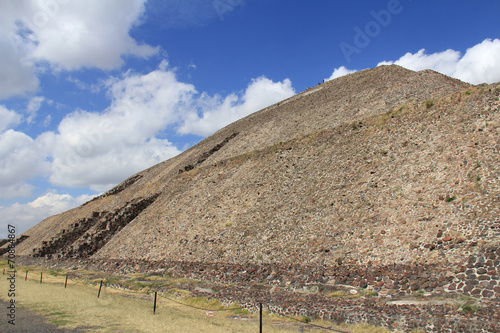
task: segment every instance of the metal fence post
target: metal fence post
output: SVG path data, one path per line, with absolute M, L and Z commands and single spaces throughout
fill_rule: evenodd
M 100 296 L 102 286 L 103 282 L 103 280 L 101 280 L 99 289 L 97 298 L 101 297 Z
M 155 291 L 154 300 L 154 316 L 156 312 L 157 297 L 157 291 Z
M 263 324 L 262 311 L 262 303 L 260 303 L 260 318 L 259 323 L 260 321 L 259 328 L 259 332 L 262 333 L 263 331 L 263 326 L 262 328 Z

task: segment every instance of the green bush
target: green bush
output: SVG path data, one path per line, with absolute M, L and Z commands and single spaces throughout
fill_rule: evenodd
M 482 309 L 479 305 L 475 304 L 466 303 L 461 306 L 461 307 L 464 312 L 471 312 L 478 311 Z
M 455 200 L 456 199 L 456 195 L 451 196 L 453 197 L 447 196 L 445 200 L 447 202 L 451 202 Z

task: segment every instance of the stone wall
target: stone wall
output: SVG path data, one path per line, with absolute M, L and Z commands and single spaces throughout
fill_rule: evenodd
M 227 304 L 234 302 L 247 309 L 255 310 L 260 302 L 272 312 L 284 315 L 308 316 L 312 318 L 320 318 L 338 323 L 365 323 L 410 332 L 415 329 L 431 332 L 500 332 L 500 288 L 498 275 L 500 247 L 482 247 L 462 265 L 408 265 L 362 266 L 347 264 L 328 266 L 303 265 L 297 264 L 287 265 L 276 263 L 242 264 L 168 261 L 75 259 L 51 260 L 21 257 L 23 263 L 59 267 L 125 274 L 140 272 L 162 276 L 185 277 L 205 282 L 201 284 L 181 284 L 178 288 L 189 290 L 195 296 L 216 298 Z M 468 312 L 459 306 L 466 296 L 475 298 L 481 306 L 476 310 Z M 346 297 L 335 297 L 327 296 L 339 291 L 345 292 Z
M 216 145 L 209 150 L 201 154 L 198 158 L 194 163 L 186 165 L 183 169 L 179 169 L 179 174 L 189 171 L 193 170 L 195 167 L 199 167 L 204 162 L 211 156 L 217 152 L 222 148 L 231 140 L 235 138 L 238 134 L 238 132 L 236 132 L 227 137 L 221 142 Z
M 143 177 L 140 175 L 136 175 L 131 177 L 130 177 L 123 182 L 101 195 L 96 197 L 85 203 L 82 205 L 86 205 L 92 202 L 97 201 L 101 199 L 105 198 L 109 196 L 116 195 L 123 191 L 135 183 Z
M 481 248 L 478 254 L 470 256 L 466 265 L 459 267 L 458 274 L 454 274 L 450 284 L 446 285 L 446 291 L 453 292 L 457 292 L 480 298 L 490 298 L 500 302 L 500 247 L 489 247 L 487 248 Z
M 63 258 L 85 258 L 90 256 L 96 252 L 101 248 L 117 233 L 121 230 L 133 220 L 145 209 L 155 201 L 159 194 L 155 194 L 147 198 L 142 198 L 136 199 L 117 210 L 113 212 L 93 212 L 91 217 L 81 219 L 71 225 L 69 229 L 64 229 L 58 233 L 49 241 L 42 241 L 42 247 L 33 249 L 32 257 Z

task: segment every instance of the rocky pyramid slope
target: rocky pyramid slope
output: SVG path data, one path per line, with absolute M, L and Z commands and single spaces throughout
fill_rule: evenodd
M 381 264 L 404 263 L 434 263 L 442 261 L 458 264 L 467 260 L 475 243 L 494 244 L 500 234 L 499 132 L 500 116 L 494 94 L 477 88 L 422 102 L 413 101 L 388 110 L 382 114 L 367 117 L 240 155 L 201 166 L 161 181 L 168 182 L 157 201 L 95 254 L 96 258 L 133 258 L 242 263 L 255 262 L 303 263 L 326 265 L 347 262 L 364 265 L 374 261 Z M 131 248 L 129 242 L 138 239 Z
M 331 186 L 340 186 L 338 171 L 351 172 L 348 166 L 355 166 L 346 157 L 330 155 L 348 153 L 363 154 L 362 146 L 370 143 L 336 141 L 347 138 L 347 133 L 342 133 L 342 126 L 358 127 L 357 123 L 400 107 L 410 101 L 415 105 L 465 90 L 469 85 L 431 71 L 413 72 L 397 66 L 382 66 L 337 79 L 310 89 L 300 94 L 253 114 L 230 125 L 178 156 L 137 174 L 103 195 L 82 206 L 45 220 L 25 233 L 24 241 L 18 245 L 19 254 L 36 256 L 158 258 L 166 257 L 191 258 L 202 254 L 208 260 L 222 260 L 237 261 L 242 259 L 239 253 L 246 252 L 245 260 L 251 260 L 247 245 L 257 245 L 264 241 L 270 249 L 274 245 L 266 240 L 265 233 L 253 238 L 246 234 L 247 229 L 256 230 L 262 227 L 271 234 L 271 224 L 292 223 L 289 227 L 285 224 L 278 227 L 296 231 L 297 218 L 313 224 L 298 238 L 311 237 L 319 230 L 314 225 L 310 209 L 321 210 L 321 224 L 337 224 L 336 220 L 348 206 L 334 203 L 339 199 Z M 324 142 L 328 149 L 338 149 L 316 156 L 309 156 L 316 142 L 301 141 L 305 135 L 322 136 L 320 131 L 330 131 L 335 138 L 333 142 Z M 291 236 L 287 241 L 276 240 L 301 253 L 302 246 L 308 251 L 317 251 L 306 242 Z M 336 178 L 337 182 L 315 175 L 318 170 L 309 170 L 312 166 L 320 167 L 325 176 Z M 311 192 L 310 187 L 315 181 L 324 188 L 319 192 Z M 348 178 L 343 181 L 346 194 L 354 184 Z M 242 243 L 241 249 L 225 249 L 225 246 Z M 341 254 L 331 249 L 329 257 L 335 260 Z M 392 140 L 390 132 L 381 132 L 379 137 L 386 136 L 385 140 Z M 290 180 L 288 184 L 274 184 L 284 177 Z M 277 250 L 283 258 L 293 258 L 290 254 Z M 283 152 L 280 143 L 284 143 L 291 149 Z M 194 232 L 191 239 L 186 237 L 186 230 Z M 277 163 L 274 159 L 284 160 L 285 156 L 293 159 Z M 267 255 L 281 261 L 279 254 Z M 283 187 L 289 187 L 294 195 L 284 191 Z M 269 149 L 275 149 L 271 155 L 263 153 Z M 359 124 L 360 130 L 362 134 L 367 128 Z M 284 200 L 292 200 L 288 206 L 284 205 Z M 276 202 L 281 202 L 281 208 L 275 207 Z M 192 248 L 183 246 L 189 243 Z

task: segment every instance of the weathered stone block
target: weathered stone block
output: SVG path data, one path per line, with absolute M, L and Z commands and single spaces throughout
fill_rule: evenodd
M 472 295 L 480 295 L 482 291 L 481 289 L 476 288 L 474 289 L 470 292 Z

